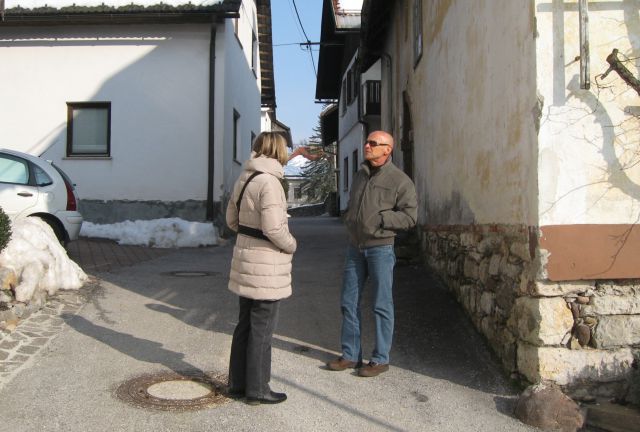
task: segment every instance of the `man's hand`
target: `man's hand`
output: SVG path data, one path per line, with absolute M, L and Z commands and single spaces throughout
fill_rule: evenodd
M 312 153 L 308 146 L 298 146 L 294 151 L 289 157 L 289 160 L 297 156 L 302 156 L 309 160 L 315 160 L 319 159 L 324 156 L 324 151 L 321 149 Z

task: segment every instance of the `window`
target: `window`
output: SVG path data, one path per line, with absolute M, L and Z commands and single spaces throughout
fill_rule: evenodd
M 347 100 L 347 87 L 346 80 L 342 80 L 341 97 L 340 95 L 341 103 L 341 113 L 343 117 L 346 112 Z
M 252 49 L 251 66 L 254 73 L 257 77 L 258 50 L 258 46 L 257 39 L 255 32 L 252 32 Z
M 358 161 L 358 151 L 357 149 L 353 151 L 352 160 L 352 171 L 354 175 L 354 177 L 359 168 Z
M 348 156 L 344 158 L 343 166 L 343 170 L 344 174 L 343 177 L 343 191 L 347 191 L 349 187 L 349 165 Z
M 302 189 L 300 186 L 296 186 L 294 189 L 294 199 L 302 199 Z
M 423 46 L 422 25 L 422 0 L 414 0 L 413 23 L 414 49 L 414 67 L 417 65 L 422 55 Z
M 21 159 L 15 159 L 9 156 L 4 155 L 0 157 L 0 182 L 5 183 L 20 184 L 25 185 L 29 183 L 29 170 L 27 162 Z
M 51 178 L 43 169 L 36 165 L 33 165 L 33 169 L 36 185 L 41 187 L 43 186 L 47 186 L 53 184 L 53 180 Z
M 234 108 L 233 113 L 233 157 L 234 161 L 239 162 L 239 156 L 240 156 L 238 152 L 239 148 L 238 144 L 239 140 L 239 129 L 238 131 L 240 115 Z
M 111 102 L 67 102 L 67 156 L 110 156 Z

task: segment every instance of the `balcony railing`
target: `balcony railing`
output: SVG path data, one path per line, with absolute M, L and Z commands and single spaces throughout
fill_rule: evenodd
M 368 80 L 363 83 L 362 100 L 362 112 L 363 116 L 379 116 L 381 113 L 381 84 L 380 80 Z

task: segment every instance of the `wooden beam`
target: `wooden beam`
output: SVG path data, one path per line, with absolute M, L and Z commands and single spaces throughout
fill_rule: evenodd
M 580 39 L 580 89 L 590 89 L 590 65 L 589 48 L 588 25 L 589 20 L 588 7 L 588 0 L 579 0 L 579 17 L 580 23 L 579 27 Z

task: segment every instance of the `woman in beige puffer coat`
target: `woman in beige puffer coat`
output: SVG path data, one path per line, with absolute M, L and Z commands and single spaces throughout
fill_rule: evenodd
M 284 175 L 283 165 L 287 163 L 288 158 L 285 138 L 279 133 L 263 132 L 254 140 L 252 158 L 245 162 L 244 170 L 235 185 L 227 208 L 226 219 L 228 226 L 238 233 L 234 248 L 228 288 L 239 296 L 239 320 L 233 335 L 229 372 L 229 394 L 233 397 L 246 397 L 246 403 L 253 405 L 282 402 L 287 399 L 285 393 L 274 393 L 269 387 L 271 364 L 271 339 L 278 318 L 279 300 L 291 296 L 291 270 L 292 256 L 297 246 L 296 241 L 289 231 L 286 199 L 280 180 Z M 237 202 L 242 192 L 242 196 L 239 207 Z M 252 177 L 258 171 L 262 173 Z

